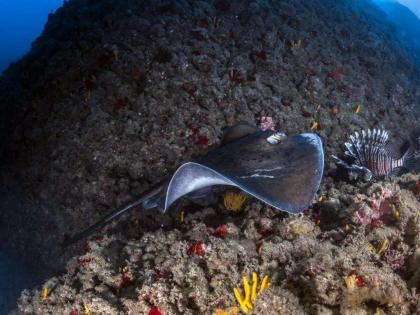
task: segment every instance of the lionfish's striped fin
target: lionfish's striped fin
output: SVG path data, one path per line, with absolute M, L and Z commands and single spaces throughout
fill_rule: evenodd
M 383 148 L 387 145 L 389 137 L 389 133 L 385 130 L 377 129 L 368 129 L 367 131 L 363 130 L 359 133 L 360 132 L 356 132 L 349 136 L 349 141 L 344 144 L 346 150 L 345 154 L 357 158 L 364 146 L 365 147 L 376 147 Z

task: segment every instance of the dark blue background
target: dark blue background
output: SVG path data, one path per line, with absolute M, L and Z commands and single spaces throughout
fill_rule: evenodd
M 0 73 L 8 66 L 10 62 L 15 61 L 29 51 L 31 43 L 41 32 L 46 21 L 49 13 L 54 11 L 63 4 L 63 0 L 0 0 Z M 400 0 L 399 2 L 409 7 L 415 13 L 420 17 L 420 0 Z M 396 1 L 394 0 L 373 0 L 374 2 L 389 1 Z
M 31 43 L 41 32 L 46 21 L 49 13 L 55 10 L 62 5 L 63 0 L 0 0 L 0 73 L 8 66 L 10 62 L 15 61 L 29 51 Z

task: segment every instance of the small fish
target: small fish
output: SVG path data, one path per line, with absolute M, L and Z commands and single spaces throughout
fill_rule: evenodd
M 359 104 L 357 104 L 355 108 L 355 113 L 358 114 L 361 112 L 361 105 Z
M 403 171 L 412 169 L 414 162 L 414 149 L 411 142 L 407 141 L 402 147 L 402 150 L 397 150 L 390 145 L 388 141 L 389 137 L 388 131 L 379 129 L 367 130 L 367 132 L 363 129 L 361 133 L 357 132 L 350 136 L 348 140 L 344 145 L 345 149 L 345 160 L 341 159 L 334 155 L 331 156 L 339 166 L 343 167 L 349 171 L 350 178 L 356 179 L 362 176 L 367 181 L 372 181 L 383 177 L 400 175 Z

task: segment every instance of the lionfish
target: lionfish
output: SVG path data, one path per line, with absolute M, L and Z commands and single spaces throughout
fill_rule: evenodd
M 334 155 L 332 157 L 338 165 L 348 170 L 351 179 L 356 179 L 360 177 L 367 181 L 373 181 L 383 177 L 393 176 L 397 176 L 404 172 L 413 169 L 415 161 L 414 154 L 415 150 L 414 146 L 410 141 L 406 141 L 401 147 L 401 149 L 396 149 L 391 146 L 388 141 L 389 137 L 388 131 L 379 129 L 368 130 L 366 131 L 356 132 L 349 137 L 348 141 L 344 143 L 345 150 L 344 154 L 345 158 L 341 159 Z

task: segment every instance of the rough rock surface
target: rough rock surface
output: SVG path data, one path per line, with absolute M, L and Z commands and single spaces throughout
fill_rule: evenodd
M 83 313 L 86 307 L 96 314 L 147 314 L 154 305 L 164 314 L 211 314 L 237 306 L 232 290 L 236 286 L 241 287 L 242 276 L 249 277 L 254 271 L 260 276 L 269 275 L 271 287 L 256 298 L 254 314 L 374 314 L 412 314 L 417 311 L 419 280 L 418 264 L 420 252 L 419 231 L 420 192 L 419 188 L 420 176 L 407 175 L 398 180 L 376 183 L 368 188 L 343 185 L 341 192 L 333 189 L 325 193 L 323 201 L 315 205 L 312 213 L 290 218 L 251 199 L 239 213 L 229 213 L 221 203 L 215 207 L 185 214 L 184 220 L 168 230 L 160 229 L 140 235 L 136 238 L 126 238 L 122 233 L 93 237 L 87 242 L 83 253 L 69 261 L 65 275 L 50 279 L 42 285 L 52 289 L 49 299 L 41 300 L 41 288 L 24 292 L 19 302 L 19 311 L 24 314 L 62 314 Z M 355 212 L 380 211 L 376 207 L 376 200 L 387 204 L 391 212 L 382 211 L 376 222 L 361 224 Z M 218 225 L 223 217 L 223 225 Z
M 321 193 L 325 201 L 315 205 L 302 217 L 287 217 L 251 199 L 237 216 L 226 212 L 221 204 L 205 208 L 186 203 L 166 215 L 144 210 L 116 224 L 88 242 L 63 253 L 59 245 L 65 237 L 92 223 L 106 212 L 148 188 L 178 165 L 193 158 L 219 142 L 224 127 L 241 120 L 256 121 L 263 116 L 272 117 L 277 129 L 290 134 L 307 131 L 317 122 L 316 132 L 323 138 L 327 157 L 341 151 L 340 146 L 349 133 L 363 128 L 386 127 L 396 139 L 406 137 L 418 120 L 420 91 L 418 69 L 381 13 L 365 1 L 304 0 L 266 1 L 196 1 L 72 0 L 50 18 L 42 35 L 25 58 L 11 67 L 1 79 L 2 119 L 9 123 L 0 130 L 14 131 L 2 142 L 3 156 L 1 194 L 8 210 L 0 212 L 2 244 L 36 262 L 47 274 L 67 267 L 65 273 L 47 281 L 42 287 L 23 293 L 18 309 L 22 314 L 80 314 L 89 309 L 96 314 L 147 314 L 154 304 L 164 314 L 207 314 L 236 305 L 231 288 L 240 285 L 241 277 L 255 272 L 270 275 L 271 288 L 258 297 L 254 307 L 257 314 L 371 314 L 409 314 L 415 312 L 419 300 L 416 294 L 420 274 L 416 267 L 418 261 L 419 197 L 416 186 L 420 178 L 411 176 L 370 186 L 342 181 L 328 158 Z M 213 234 L 218 226 L 226 226 L 227 235 L 221 238 Z M 45 301 L 39 296 L 43 286 L 51 289 Z M 180 210 L 185 210 L 185 219 L 180 223 Z M 193 245 L 200 249 L 198 255 L 191 249 Z

